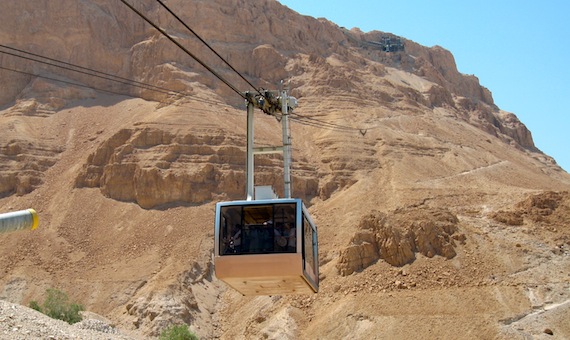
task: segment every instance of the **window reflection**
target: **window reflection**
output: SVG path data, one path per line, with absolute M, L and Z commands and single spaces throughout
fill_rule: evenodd
M 303 213 L 303 241 L 304 259 L 305 271 L 313 275 L 314 275 L 316 266 L 315 267 L 314 244 L 313 229 L 310 223 L 307 219 Z
M 296 252 L 296 203 L 290 204 L 277 204 L 234 206 L 222 207 L 220 211 L 220 255 L 258 254 Z

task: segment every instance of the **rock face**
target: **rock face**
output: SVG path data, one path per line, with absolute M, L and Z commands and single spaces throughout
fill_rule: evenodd
M 7 144 L 0 146 L 0 160 L 2 165 L 0 165 L 0 197 L 12 195 L 24 195 L 31 192 L 42 184 L 42 173 L 56 162 L 59 154 L 61 150 L 51 145 L 47 146 L 38 145 L 37 143 L 31 143 L 25 139 L 10 139 Z
M 41 81 L 36 80 L 30 84 L 30 88 L 34 88 L 44 93 L 45 97 L 36 99 L 24 100 L 19 101 L 8 113 L 3 115 L 3 120 L 6 124 L 2 134 L 0 148 L 0 197 L 12 195 L 23 195 L 31 192 L 43 183 L 43 172 L 56 163 L 64 147 L 58 144 L 55 137 L 46 135 L 44 139 L 40 140 L 35 139 L 28 131 L 29 122 L 25 122 L 26 118 L 39 122 L 45 117 L 47 117 L 56 110 L 61 108 L 60 103 L 64 101 L 63 89 L 55 90 Z
M 438 85 L 437 89 L 415 92 L 412 100 L 421 102 L 427 97 L 431 106 L 458 105 L 467 111 L 484 111 L 482 127 L 490 123 L 489 132 L 504 134 L 526 149 L 534 149 L 529 131 L 512 115 L 506 117 L 495 107 L 490 91 L 480 85 L 477 78 L 459 73 L 451 53 L 440 47 L 427 48 L 404 39 L 405 51 L 389 54 L 370 44 L 381 40 L 385 33 L 374 31 L 366 34 L 356 30 L 346 31 L 328 21 L 299 16 L 274 1 L 257 0 L 243 7 L 235 1 L 222 0 L 214 2 L 175 1 L 167 5 L 182 14 L 182 19 L 195 24 L 193 28 L 237 69 L 243 71 L 252 81 L 271 86 L 303 69 L 289 65 L 287 60 L 299 53 L 327 58 L 334 54 L 351 61 L 350 70 L 335 77 L 336 64 L 323 74 L 328 78 L 327 87 L 345 90 L 358 88 L 359 72 L 371 66 L 370 61 L 411 72 Z M 63 0 L 48 8 L 39 8 L 35 1 L 26 0 L 13 4 L 7 4 L 4 13 L 23 11 L 29 16 L 8 16 L 3 19 L 2 41 L 11 46 L 17 44 L 15 32 L 30 38 L 28 51 L 52 58 L 171 89 L 191 93 L 187 83 L 198 82 L 205 84 L 225 97 L 236 95 L 197 63 L 156 32 L 122 4 L 97 1 L 86 3 Z M 36 74 L 62 74 L 69 79 L 100 88 L 158 99 L 165 96 L 158 93 L 47 65 L 9 55 L 1 54 L 0 58 L 7 65 Z M 181 42 L 201 59 L 206 58 L 213 68 L 233 82 L 243 81 L 229 74 L 225 65 L 182 27 L 174 23 L 155 3 L 144 9 L 151 14 L 152 19 L 174 31 L 170 34 L 184 37 Z M 4 82 L 0 105 L 13 102 L 30 79 L 28 75 L 2 70 L 8 82 Z M 33 31 L 35 26 L 26 25 L 30 20 L 45 28 L 38 32 Z M 361 53 L 354 54 L 354 48 L 359 48 L 367 55 L 368 63 Z M 255 30 L 248 25 L 235 25 L 240 22 L 254 24 Z M 51 41 L 48 47 L 43 46 L 42 41 Z M 454 103 L 450 98 L 454 98 L 462 104 Z
M 376 213 L 363 217 L 359 225 L 360 231 L 354 235 L 348 247 L 341 251 L 337 269 L 341 275 L 349 275 L 356 271 L 360 271 L 381 259 L 394 266 L 401 266 L 415 261 L 417 252 L 430 258 L 437 255 L 450 259 L 456 255 L 455 249 L 456 243 L 454 239 L 464 240 L 464 235 L 458 233 L 458 219 L 454 214 L 444 209 L 400 209 L 388 215 Z
M 286 77 L 291 80 L 299 98 L 316 94 L 331 98 L 340 94 L 361 102 L 361 97 L 393 110 L 404 104 L 419 109 L 450 108 L 456 117 L 524 150 L 536 151 L 529 130 L 512 114 L 501 111 L 495 106 L 490 92 L 479 84 L 477 78 L 458 73 L 452 53 L 440 47 L 428 48 L 404 39 L 404 51 L 388 53 L 374 46 L 385 34 L 381 32 L 363 33 L 357 30 L 347 31 L 327 21 L 298 16 L 274 1 L 257 0 L 243 7 L 234 1 L 222 0 L 215 2 L 175 1 L 168 6 L 178 9 L 185 21 L 195 23 L 193 29 L 251 81 L 270 88 Z M 74 101 L 95 96 L 92 88 L 67 86 L 71 82 L 98 89 L 172 102 L 173 97 L 122 81 L 110 81 L 106 75 L 95 77 L 86 72 L 52 60 L 58 60 L 129 79 L 148 83 L 192 96 L 205 85 L 234 105 L 241 105 L 242 100 L 194 60 L 182 52 L 123 5 L 98 1 L 87 3 L 62 0 L 52 6 L 43 8 L 30 0 L 6 5 L 4 13 L 27 12 L 27 17 L 15 15 L 2 18 L 1 40 L 18 50 L 4 48 L 0 60 L 10 70 L 0 69 L 3 81 L 0 85 L 0 106 L 13 103 L 11 114 L 45 116 L 64 108 Z M 146 209 L 173 202 L 200 203 L 209 200 L 222 187 L 229 188 L 229 197 L 239 197 L 235 182 L 243 182 L 232 170 L 222 175 L 216 165 L 201 158 L 202 167 L 192 166 L 191 172 L 182 174 L 169 164 L 171 158 L 180 165 L 218 147 L 200 141 L 202 151 L 176 141 L 172 147 L 152 145 L 142 147 L 165 153 L 154 165 L 141 167 L 133 153 L 137 145 L 123 146 L 113 160 L 105 158 L 115 142 L 111 139 L 93 157 L 77 180 L 77 186 L 100 187 L 106 196 L 120 200 L 137 202 Z M 318 196 L 326 199 L 339 189 L 354 184 L 352 173 L 358 169 L 373 169 L 379 165 L 371 149 L 358 160 L 325 156 L 321 161 L 330 164 L 331 172 L 318 184 L 302 176 L 293 184 L 308 197 Z M 165 26 L 201 59 L 205 58 L 215 70 L 232 82 L 244 83 L 229 71 L 226 65 L 162 12 L 156 3 L 145 8 L 153 19 Z M 17 165 L 5 167 L 0 174 L 6 180 L 0 187 L 0 195 L 22 194 L 32 191 L 43 180 L 41 173 L 54 161 L 42 160 L 39 172 L 34 172 Z M 414 82 L 387 77 L 386 67 L 401 69 L 424 80 Z M 9 138 L 2 138 L 6 157 L 26 157 L 10 146 L 19 143 L 17 138 Z M 60 143 L 48 141 L 46 147 L 51 158 L 61 151 Z M 22 50 L 51 58 L 49 62 L 36 56 L 33 62 Z M 337 148 L 335 140 L 318 141 L 325 148 Z M 231 148 L 220 149 L 219 161 L 223 162 Z M 45 28 L 38 32 L 27 24 L 30 20 Z M 272 183 L 278 183 L 275 176 L 259 174 Z M 256 29 L 241 25 L 235 22 L 254 23 Z M 17 46 L 20 40 L 30 41 L 27 46 Z M 368 84 L 374 84 L 372 93 L 362 96 L 370 90 Z M 117 132 L 118 139 L 126 132 Z M 189 156 L 176 159 L 181 153 Z
M 108 316 L 118 328 L 141 338 L 153 336 L 172 323 L 188 323 L 201 338 L 225 339 L 274 338 L 292 339 L 345 338 L 416 338 L 418 333 L 440 338 L 503 338 L 504 328 L 525 339 L 535 336 L 525 325 L 539 315 L 548 320 L 540 324 L 562 338 L 570 338 L 565 317 L 570 296 L 568 287 L 569 247 L 568 195 L 570 176 L 534 147 L 530 133 L 513 114 L 501 111 L 476 77 L 458 73 L 451 53 L 440 47 L 428 48 L 386 33 L 344 29 L 326 20 L 302 16 L 271 0 L 168 1 L 168 5 L 257 88 L 278 89 L 283 78 L 300 104 L 291 114 L 293 196 L 303 199 L 319 229 L 320 293 L 310 296 L 243 297 L 216 279 L 212 261 L 215 202 L 244 198 L 246 122 L 243 98 L 160 35 L 119 1 L 25 0 L 4 2 L 0 14 L 0 40 L 4 45 L 103 72 L 99 77 L 25 58 L 24 53 L 0 46 L 0 163 L 0 208 L 7 211 L 32 207 L 40 214 L 40 227 L 34 231 L 0 236 L 0 299 L 22 304 L 41 299 L 44 288 L 58 287 L 92 311 Z M 254 90 L 154 2 L 133 2 L 136 6 L 241 91 Z M 283 192 L 283 160 L 281 155 L 258 155 L 255 159 L 255 184 L 273 186 L 280 197 Z M 274 117 L 255 111 L 255 146 L 282 145 L 281 126 Z M 388 51 L 380 44 L 386 37 L 404 42 L 397 50 Z M 135 85 L 131 80 L 165 88 L 166 92 Z M 110 80 L 116 75 L 127 79 L 126 83 Z
M 200 332 L 200 327 L 208 327 L 212 322 L 212 316 L 208 314 L 199 315 L 200 309 L 214 310 L 217 297 L 204 294 L 208 289 L 213 290 L 213 269 L 210 264 L 205 269 L 195 262 L 189 270 L 181 273 L 177 279 L 170 282 L 162 290 L 149 292 L 142 288 L 138 298 L 134 298 L 125 306 L 128 317 L 136 328 L 151 336 L 159 336 L 162 330 L 173 324 L 182 324 L 193 325 L 194 330 Z
M 102 144 L 95 153 L 91 154 L 75 182 L 76 187 L 99 187 L 105 196 L 121 201 L 135 202 L 144 208 L 153 208 L 169 204 L 200 204 L 211 201 L 218 196 L 236 200 L 243 198 L 245 182 L 244 164 L 245 160 L 245 148 L 243 138 L 233 137 L 221 133 L 204 135 L 197 134 L 177 135 L 155 128 L 142 128 L 138 129 L 123 129 Z M 316 179 L 306 179 L 294 175 L 295 190 L 303 199 L 316 196 L 318 183 Z M 268 169 L 259 171 L 258 176 L 265 182 L 278 183 L 280 178 L 270 170 L 280 167 L 279 159 L 266 158 L 258 161 L 256 165 Z
M 238 170 L 239 160 L 246 158 L 239 148 L 229 146 L 239 141 L 229 141 L 223 136 L 203 136 L 187 135 L 179 137 L 162 130 L 146 128 L 133 130 L 123 129 L 102 144 L 95 153 L 89 156 L 86 164 L 76 180 L 76 187 L 99 187 L 105 196 L 119 200 L 137 202 L 142 208 L 151 208 L 173 202 L 197 204 L 212 200 L 214 193 L 221 191 L 218 186 L 226 188 L 234 187 L 236 191 L 228 190 L 229 195 L 237 195 L 238 186 L 227 183 L 243 182 L 244 178 L 243 172 Z M 221 171 L 213 166 L 217 163 L 223 163 L 228 170 L 224 180 L 221 179 Z
M 568 192 L 554 192 L 551 191 L 533 195 L 531 195 L 523 201 L 517 203 L 512 209 L 495 212 L 489 216 L 499 222 L 509 225 L 524 225 L 525 220 L 534 223 L 547 225 L 553 228 L 567 228 L 568 223 L 570 223 L 570 196 Z

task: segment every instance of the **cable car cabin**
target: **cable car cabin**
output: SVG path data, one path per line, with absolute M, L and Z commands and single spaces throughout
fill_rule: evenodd
M 317 230 L 301 199 L 284 199 L 221 202 L 216 204 L 215 231 L 215 275 L 220 279 L 244 295 L 272 295 L 317 293 L 319 284 Z

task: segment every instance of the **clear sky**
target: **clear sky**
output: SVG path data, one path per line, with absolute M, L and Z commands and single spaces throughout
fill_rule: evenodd
M 535 145 L 543 152 L 553 157 L 566 171 L 570 170 L 570 0 L 485 0 L 473 1 L 451 0 L 408 0 L 404 1 L 370 0 L 279 0 L 280 3 L 301 14 L 318 18 L 322 17 L 349 29 L 357 27 L 366 32 L 374 30 L 392 33 L 428 47 L 438 45 L 450 51 L 454 56 L 459 72 L 474 75 L 479 78 L 481 84 L 492 92 L 495 104 L 503 110 L 514 113 L 531 131 Z

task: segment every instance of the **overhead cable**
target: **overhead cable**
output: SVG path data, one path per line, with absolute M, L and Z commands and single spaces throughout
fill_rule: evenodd
M 186 48 L 178 42 L 163 29 L 161 28 L 144 15 L 125 0 L 119 0 L 123 3 L 133 11 L 149 24 L 157 30 L 164 36 L 176 45 L 196 61 L 210 72 L 217 78 L 229 87 L 236 93 L 243 98 L 247 100 L 246 96 L 234 86 L 214 70 L 193 54 Z
M 309 126 L 321 129 L 331 130 L 350 131 L 354 131 L 358 132 L 363 136 L 370 130 L 380 128 L 380 126 L 362 127 L 354 127 L 333 123 L 328 122 L 307 116 L 298 114 L 293 112 L 290 119 L 302 125 Z
M 119 76 L 78 65 L 48 57 L 37 54 L 1 44 L 0 47 L 18 52 L 24 54 L 66 65 L 71 67 L 71 68 L 24 56 L 3 51 L 0 50 L 0 53 L 6 54 L 21 58 L 38 62 L 60 68 L 109 80 L 133 86 L 167 94 L 174 93 L 182 95 L 188 95 L 185 93 L 181 92 L 157 86 Z M 84 70 L 86 71 L 79 71 Z
M 67 67 L 23 56 L 0 50 L 0 53 L 6 54 L 29 60 L 72 71 L 96 77 L 107 80 L 145 89 L 151 91 L 166 94 L 177 94 L 186 99 L 198 102 L 202 102 L 208 104 L 216 104 L 227 105 L 224 102 L 211 99 L 204 99 L 194 96 L 186 92 L 182 92 L 154 85 L 114 75 L 93 69 L 52 58 L 4 45 L 0 44 L 0 47 L 16 51 L 20 53 L 26 54 L 41 58 L 65 65 L 70 66 Z M 38 77 L 93 89 L 95 90 L 102 91 L 144 99 L 143 97 L 134 95 L 115 92 L 82 84 L 51 78 L 28 72 L 3 67 L 3 69 L 9 70 L 14 72 L 18 72 Z M 86 70 L 90 72 L 83 72 L 76 69 Z M 120 79 L 124 81 L 116 80 Z
M 126 96 L 131 97 L 137 97 L 132 95 L 109 90 L 95 87 L 92 86 L 65 80 L 55 78 L 37 74 L 20 70 L 15 69 L 2 66 L 0 66 L 0 69 L 8 70 L 13 72 L 27 75 L 59 82 L 75 86 L 87 88 L 118 95 Z
M 192 29 L 176 14 L 161 0 L 155 0 L 173 16 L 187 29 L 198 39 L 207 47 L 228 66 L 232 70 L 243 80 L 250 86 L 257 91 L 256 87 L 248 80 L 238 71 L 224 58 L 216 51 L 203 39 Z M 257 92 L 261 95 L 259 91 Z
M 119 80 L 83 71 L 60 65 L 55 64 L 48 62 L 32 58 L 11 53 L 12 52 L 0 51 L 0 52 L 5 54 L 29 60 L 64 69 L 83 74 L 91 76 L 124 84 L 141 88 L 158 92 L 165 94 L 171 94 L 174 92 L 179 94 L 183 94 L 178 92 L 164 89 L 151 88 L 152 85 L 148 85 L 143 83 L 133 83 L 126 81 Z
M 176 14 L 161 0 L 155 0 L 173 16 L 187 29 L 217 56 L 229 67 L 245 81 L 249 85 L 256 90 L 258 94 L 267 99 L 266 95 L 257 90 L 255 86 L 248 81 L 245 77 L 230 64 L 220 55 L 203 39 L 191 28 Z M 302 124 L 308 125 L 319 128 L 325 128 L 339 130 L 359 131 L 361 134 L 365 134 L 366 129 L 356 128 L 333 123 L 331 123 L 312 118 L 313 117 L 302 116 L 297 114 L 297 118 L 291 117 L 291 119 L 296 120 Z
M 49 80 L 75 86 L 91 89 L 98 91 L 103 92 L 134 98 L 146 99 L 142 97 L 128 93 L 123 93 L 106 89 L 93 86 L 56 78 L 38 74 L 16 69 L 11 68 L 0 65 L 0 69 L 31 76 Z M 185 94 L 184 98 L 192 101 L 199 102 L 207 104 L 213 104 L 227 105 L 220 101 L 215 101 L 211 99 L 205 99 L 192 96 Z M 159 100 L 158 101 L 163 103 L 167 103 L 171 105 L 179 105 Z
M 291 114 L 295 116 L 296 117 L 291 117 L 291 119 L 304 122 L 308 125 L 327 128 L 331 129 L 344 130 L 353 130 L 357 131 L 360 129 L 352 127 L 324 121 L 318 119 L 303 115 L 294 112 Z

